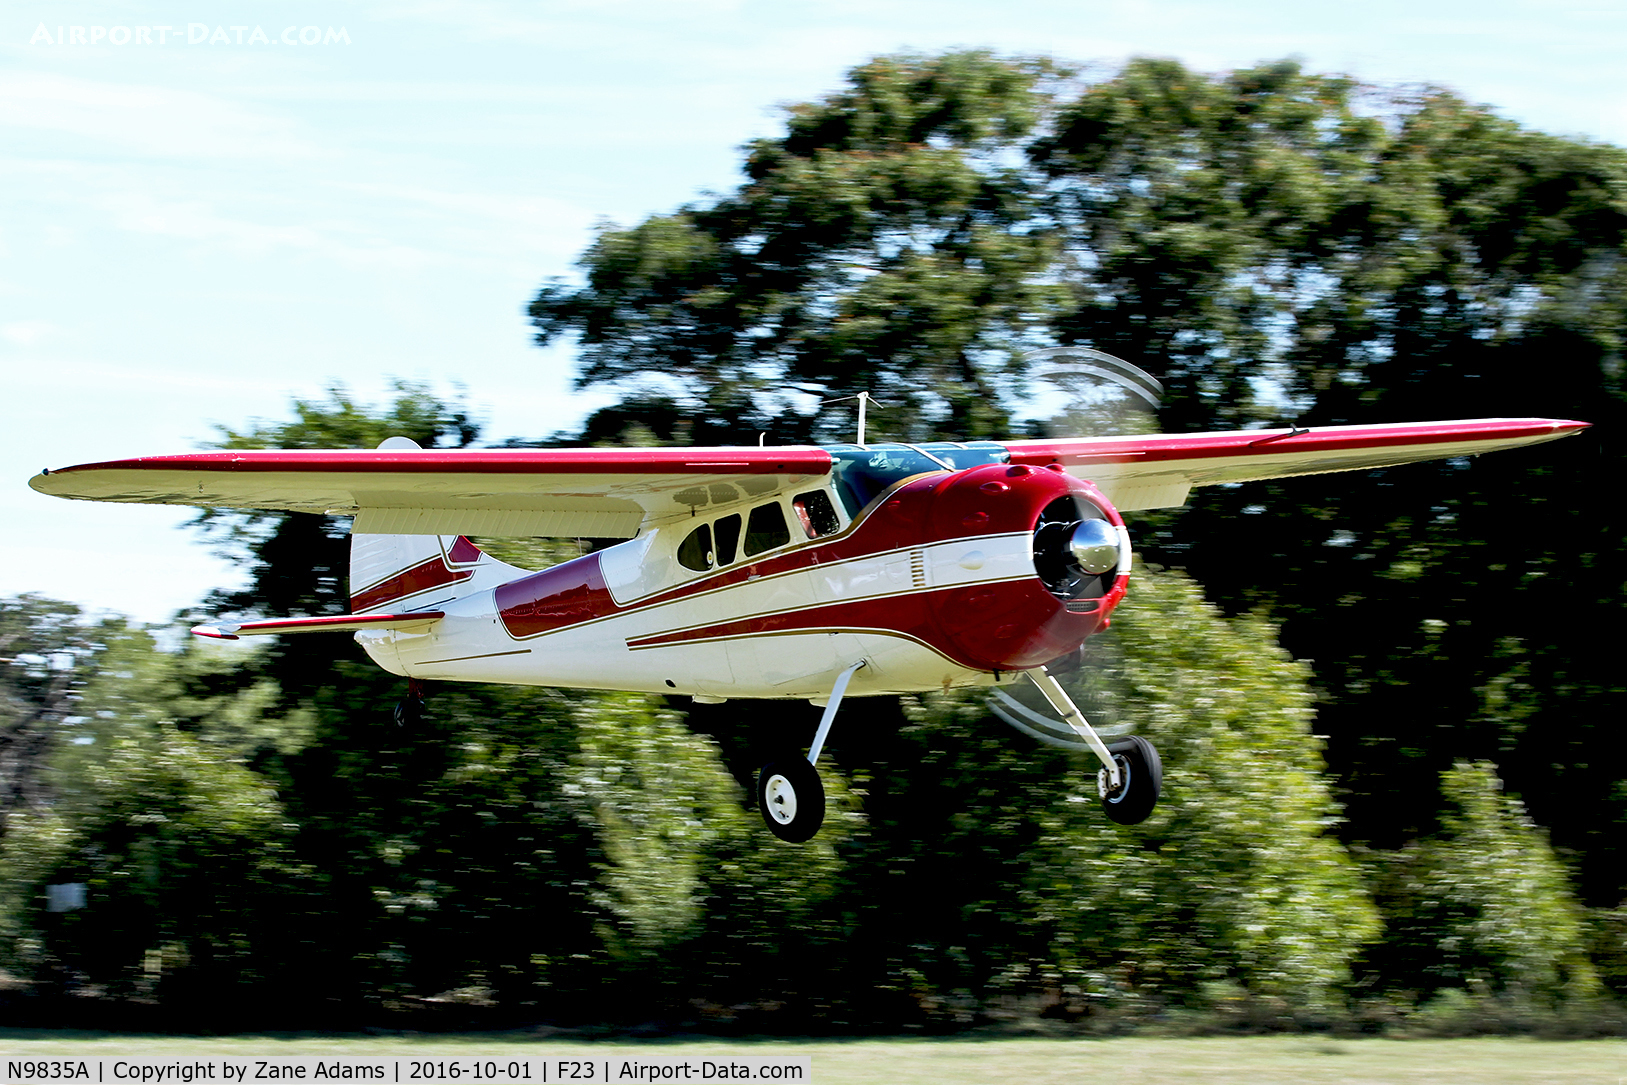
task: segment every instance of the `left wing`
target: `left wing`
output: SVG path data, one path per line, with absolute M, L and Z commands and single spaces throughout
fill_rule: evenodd
M 695 509 L 776 491 L 830 474 L 831 453 L 812 447 L 664 448 L 277 450 L 215 451 L 94 463 L 43 472 L 29 481 L 41 493 L 75 499 L 355 515 L 355 532 L 385 534 L 633 537 L 644 527 L 690 516 Z
M 1391 466 L 1430 459 L 1463 457 L 1566 437 L 1588 427 L 1585 422 L 1534 418 L 1494 419 L 1187 434 L 1007 441 L 1011 462 L 1039 466 L 1059 463 L 1067 472 L 1091 480 L 1121 512 L 1183 505 L 1192 487 Z

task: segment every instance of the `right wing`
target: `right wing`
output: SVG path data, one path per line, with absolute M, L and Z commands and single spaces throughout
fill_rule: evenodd
M 1059 464 L 1070 473 L 1091 480 L 1121 512 L 1184 505 L 1191 487 L 1375 468 L 1433 459 L 1469 456 L 1557 439 L 1587 429 L 1588 423 L 1555 419 L 1521 418 L 1470 420 L 1188 434 L 1007 441 L 1011 462 L 1039 466 Z

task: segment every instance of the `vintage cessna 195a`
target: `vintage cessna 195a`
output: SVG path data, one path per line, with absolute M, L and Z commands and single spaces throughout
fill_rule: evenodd
M 1102 763 L 1097 783 L 1108 817 L 1128 824 L 1146 819 L 1158 798 L 1162 770 L 1155 749 L 1139 737 L 1104 743 L 1047 669 L 1105 626 L 1128 587 L 1132 548 L 1119 512 L 1181 505 L 1195 486 L 1379 467 L 1512 448 L 1574 434 L 1587 423 L 1544 419 L 1480 420 L 1264 431 L 993 442 L 772 447 L 439 450 L 394 437 L 375 450 L 216 451 L 88 464 L 43 472 L 29 483 L 42 493 L 69 498 L 354 515 L 349 615 L 200 625 L 202 637 L 350 630 L 380 667 L 413 678 L 677 693 L 708 703 L 730 698 L 799 698 L 827 706 L 808 755 L 782 757 L 761 770 L 757 800 L 768 827 L 783 840 L 806 841 L 823 821 L 824 793 L 815 766 L 842 698 L 1032 681 Z M 616 537 L 629 540 L 539 572 L 521 570 L 485 555 L 466 535 Z

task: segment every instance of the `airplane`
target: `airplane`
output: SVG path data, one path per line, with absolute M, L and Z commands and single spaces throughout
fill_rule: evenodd
M 757 805 L 770 832 L 793 844 L 813 838 L 824 820 L 824 790 L 816 767 L 843 698 L 1032 683 L 1100 764 L 1096 786 L 1109 820 L 1132 825 L 1149 817 L 1161 792 L 1162 766 L 1155 747 L 1139 735 L 1104 742 L 1050 671 L 1077 658 L 1087 638 L 1104 629 L 1130 586 L 1131 545 L 1121 512 L 1180 506 L 1194 487 L 1373 468 L 1515 448 L 1576 434 L 1589 423 L 1539 417 L 1182 434 L 924 443 L 865 443 L 845 444 L 773 447 L 426 449 L 394 436 L 375 449 L 210 451 L 92 463 L 41 472 L 29 484 L 40 493 L 75 499 L 353 515 L 349 615 L 210 623 L 191 630 L 204 638 L 349 631 L 381 668 L 414 679 L 505 683 L 686 695 L 703 704 L 735 698 L 806 699 L 825 708 L 809 751 L 772 759 L 757 776 Z M 498 561 L 469 541 L 470 535 L 620 538 L 627 540 L 534 573 Z

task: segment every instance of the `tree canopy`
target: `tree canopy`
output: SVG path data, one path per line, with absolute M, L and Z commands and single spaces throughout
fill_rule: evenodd
M 1588 435 L 1534 452 L 1339 477 L 1205 490 L 1184 510 L 1135 516 L 1132 530 L 1147 559 L 1186 569 L 1231 613 L 1260 608 L 1282 622 L 1288 649 L 1314 663 L 1331 759 L 1352 812 L 1350 838 L 1391 848 L 1437 825 L 1440 774 L 1461 758 L 1494 759 L 1581 871 L 1589 900 L 1611 905 L 1627 894 L 1619 831 L 1627 810 L 1608 758 L 1621 687 L 1604 628 L 1622 605 L 1623 512 L 1604 497 L 1620 472 L 1627 292 L 1627 151 L 1529 130 L 1439 88 L 1384 89 L 1281 62 L 1214 75 L 1147 58 L 1092 81 L 1045 60 L 968 52 L 882 57 L 853 69 L 843 89 L 787 111 L 783 134 L 747 145 L 740 187 L 629 227 L 606 227 L 581 258 L 579 280 L 548 282 L 531 304 L 540 342 L 574 335 L 582 349 L 581 383 L 626 387 L 628 399 L 595 420 L 601 432 L 650 420 L 653 433 L 701 441 L 848 437 L 848 407 L 813 403 L 866 390 L 893 405 L 873 412 L 871 431 L 889 439 L 995 438 L 1039 425 L 1024 401 L 1042 347 L 1099 347 L 1153 371 L 1167 388 L 1156 423 L 1174 433 L 1294 420 L 1309 425 L 1538 414 L 1595 422 Z

